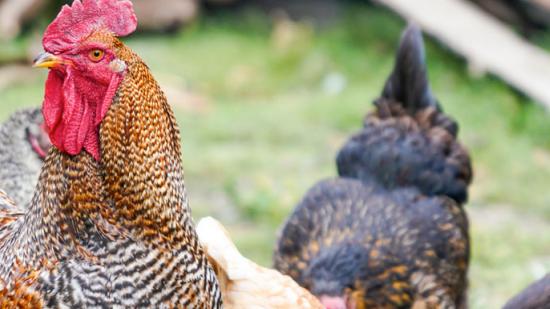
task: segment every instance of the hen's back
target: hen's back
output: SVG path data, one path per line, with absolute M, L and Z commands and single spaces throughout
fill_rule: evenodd
M 461 302 L 466 286 L 466 274 L 469 257 L 469 244 L 466 215 L 456 202 L 444 196 L 434 197 L 423 196 L 417 189 L 398 189 L 390 192 L 353 179 L 337 178 L 319 182 L 307 194 L 291 215 L 283 228 L 274 259 L 275 267 L 290 276 L 317 296 L 343 293 L 348 288 L 361 294 L 365 307 L 390 306 L 395 307 L 408 306 L 417 301 L 437 295 L 431 302 L 444 307 Z

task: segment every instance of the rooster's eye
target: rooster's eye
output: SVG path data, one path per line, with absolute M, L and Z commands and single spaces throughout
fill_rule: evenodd
M 89 56 L 90 60 L 91 60 L 94 62 L 98 62 L 102 60 L 104 56 L 104 51 L 103 51 L 99 49 L 95 49 L 95 50 L 90 51 Z

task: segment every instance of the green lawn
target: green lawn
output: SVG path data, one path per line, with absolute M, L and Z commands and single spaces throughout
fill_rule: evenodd
M 394 50 L 404 23 L 386 11 L 364 6 L 353 6 L 341 23 L 324 30 L 314 30 L 306 24 L 279 24 L 272 28 L 267 17 L 255 12 L 205 18 L 187 31 L 170 37 L 136 36 L 126 41 L 144 58 L 171 98 L 181 125 L 187 185 L 195 218 L 212 214 L 228 226 L 240 249 L 249 257 L 269 266 L 277 228 L 308 188 L 320 179 L 335 176 L 334 160 L 336 152 L 348 136 L 360 127 L 362 117 L 371 107 L 371 102 L 378 94 L 392 66 Z M 460 137 L 471 153 L 474 164 L 475 176 L 467 209 L 470 213 L 473 259 L 470 274 L 470 302 L 473 308 L 496 308 L 538 275 L 550 270 L 550 120 L 546 112 L 493 78 L 470 78 L 465 64 L 432 41 L 428 41 L 427 55 L 432 88 L 446 111 L 457 119 L 461 126 Z M 45 71 L 33 78 L 0 92 L 0 114 L 3 118 L 20 106 L 36 105 L 41 101 Z M 329 87 L 343 81 L 344 88 L 340 89 Z

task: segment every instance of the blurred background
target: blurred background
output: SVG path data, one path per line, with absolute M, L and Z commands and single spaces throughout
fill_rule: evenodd
M 463 45 L 454 43 L 457 27 L 444 22 L 450 15 L 460 19 L 460 11 L 441 10 L 441 3 L 457 3 L 478 12 L 462 22 L 471 25 L 488 20 L 500 31 L 517 40 L 518 50 L 502 49 L 494 38 L 494 48 L 487 51 L 496 58 L 507 53 L 516 58 L 527 57 L 518 51 L 527 45 L 543 64 L 550 51 L 550 1 L 449 0 L 414 11 L 399 5 L 403 1 L 301 0 L 134 0 L 140 24 L 139 32 L 125 40 L 150 66 L 173 106 L 181 126 L 186 179 L 194 218 L 211 215 L 224 222 L 244 255 L 264 265 L 270 265 L 277 229 L 309 187 L 321 179 L 335 176 L 335 154 L 345 140 L 360 127 L 363 116 L 372 108 L 371 103 L 378 95 L 392 67 L 399 36 L 406 22 L 400 15 L 408 16 L 429 27 L 431 18 L 439 17 L 440 27 L 427 34 L 427 58 L 432 88 L 447 113 L 457 119 L 460 126 L 460 138 L 469 150 L 473 160 L 475 176 L 467 206 L 473 247 L 469 299 L 472 308 L 497 308 L 518 291 L 550 270 L 550 118 L 544 97 L 532 89 L 541 79 L 511 65 L 504 71 L 473 56 L 476 50 L 475 38 L 495 29 L 476 27 L 474 32 L 462 32 Z M 29 62 L 41 49 L 40 36 L 64 1 L 26 0 L 0 0 L 0 121 L 18 108 L 41 105 L 46 72 L 30 68 Z M 550 72 L 541 64 L 537 74 L 550 79 Z M 504 69 L 512 62 L 503 58 Z M 544 85 L 550 95 L 550 83 Z

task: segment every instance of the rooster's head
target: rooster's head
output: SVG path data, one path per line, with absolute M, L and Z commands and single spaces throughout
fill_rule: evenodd
M 127 64 L 119 58 L 125 47 L 117 38 L 131 34 L 137 27 L 137 21 L 131 2 L 127 0 L 75 0 L 71 6 L 64 6 L 56 18 L 46 29 L 43 40 L 44 52 L 35 59 L 34 66 L 50 69 L 46 84 L 43 112 L 47 131 L 53 145 L 63 152 L 73 155 L 80 153 L 83 148 L 99 161 L 99 126 L 110 106 L 127 69 Z

